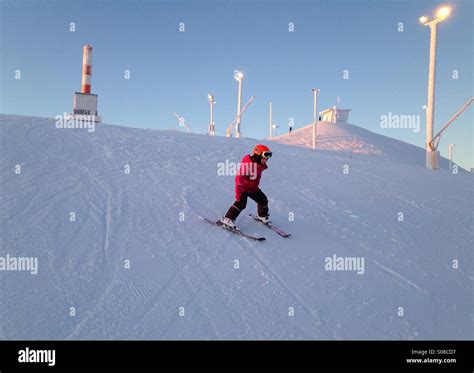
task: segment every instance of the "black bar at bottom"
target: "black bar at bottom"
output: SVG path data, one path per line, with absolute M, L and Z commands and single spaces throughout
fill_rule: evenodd
M 356 369 L 385 371 L 438 371 L 451 372 L 460 371 L 473 372 L 474 367 L 473 360 L 474 343 L 470 341 L 221 341 L 0 341 L 0 373 L 7 373 L 17 371 L 86 371 L 116 369 L 120 371 L 127 370 L 135 371 L 139 367 L 159 368 L 172 367 L 176 369 L 192 368 L 216 369 L 222 371 L 237 369 L 244 371 L 258 369 L 272 369 L 293 371 L 301 367 L 315 371 L 319 368 L 350 371 Z

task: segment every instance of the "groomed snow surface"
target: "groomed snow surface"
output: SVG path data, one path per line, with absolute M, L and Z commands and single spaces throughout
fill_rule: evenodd
M 450 173 L 445 159 L 439 172 L 429 171 L 424 168 L 424 150 L 356 127 L 321 124 L 321 149 L 316 151 L 293 145 L 308 138 L 295 131 L 292 145 L 270 142 L 274 155 L 260 185 L 269 198 L 272 221 L 294 235 L 286 240 L 245 216 L 256 209 L 252 200 L 237 222 L 243 231 L 267 237 L 264 243 L 246 240 L 205 222 L 200 217 L 219 218 L 233 202 L 233 176 L 218 176 L 219 162 L 238 162 L 260 140 L 217 137 L 173 131 L 147 130 L 100 124 L 93 133 L 83 129 L 57 129 L 53 119 L 0 115 L 1 163 L 0 257 L 37 257 L 39 272 L 0 270 L 0 339 L 434 339 L 473 339 L 473 175 L 460 169 L 458 174 Z M 328 270 L 326 258 L 355 258 L 365 266 L 357 270 Z M 277 140 L 292 143 L 290 136 Z

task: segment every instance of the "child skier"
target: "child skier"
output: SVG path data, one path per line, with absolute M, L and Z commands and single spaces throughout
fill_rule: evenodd
M 257 203 L 257 210 L 258 214 L 256 218 L 265 224 L 271 224 L 269 217 L 268 200 L 265 194 L 259 188 L 260 179 L 263 171 L 269 167 L 265 164 L 272 155 L 271 151 L 267 146 L 259 144 L 254 147 L 251 155 L 247 154 L 242 160 L 237 174 L 235 178 L 235 201 L 221 221 L 225 228 L 236 229 L 235 221 L 241 211 L 245 209 L 248 197 L 249 197 Z

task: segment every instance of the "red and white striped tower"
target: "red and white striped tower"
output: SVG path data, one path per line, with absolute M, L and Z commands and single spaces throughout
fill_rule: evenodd
M 70 118 L 86 121 L 94 121 L 95 123 L 99 123 L 103 120 L 98 114 L 97 107 L 98 95 L 91 93 L 92 60 L 92 46 L 88 44 L 83 46 L 82 84 L 80 92 L 75 92 L 74 96 L 73 113 L 71 113 Z
M 82 87 L 81 92 L 84 94 L 91 94 L 91 86 L 92 64 L 92 46 L 88 44 L 83 46 L 83 56 L 82 79 Z

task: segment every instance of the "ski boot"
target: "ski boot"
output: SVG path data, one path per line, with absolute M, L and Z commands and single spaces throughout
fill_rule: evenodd
M 267 217 L 262 217 L 257 214 L 256 216 L 255 214 L 255 219 L 261 222 L 266 225 L 271 226 L 272 224 L 269 218 L 269 215 L 265 216 Z
M 236 226 L 234 221 L 233 220 L 229 218 L 223 217 L 219 222 L 221 223 L 224 228 L 231 230 L 238 230 L 237 226 Z

